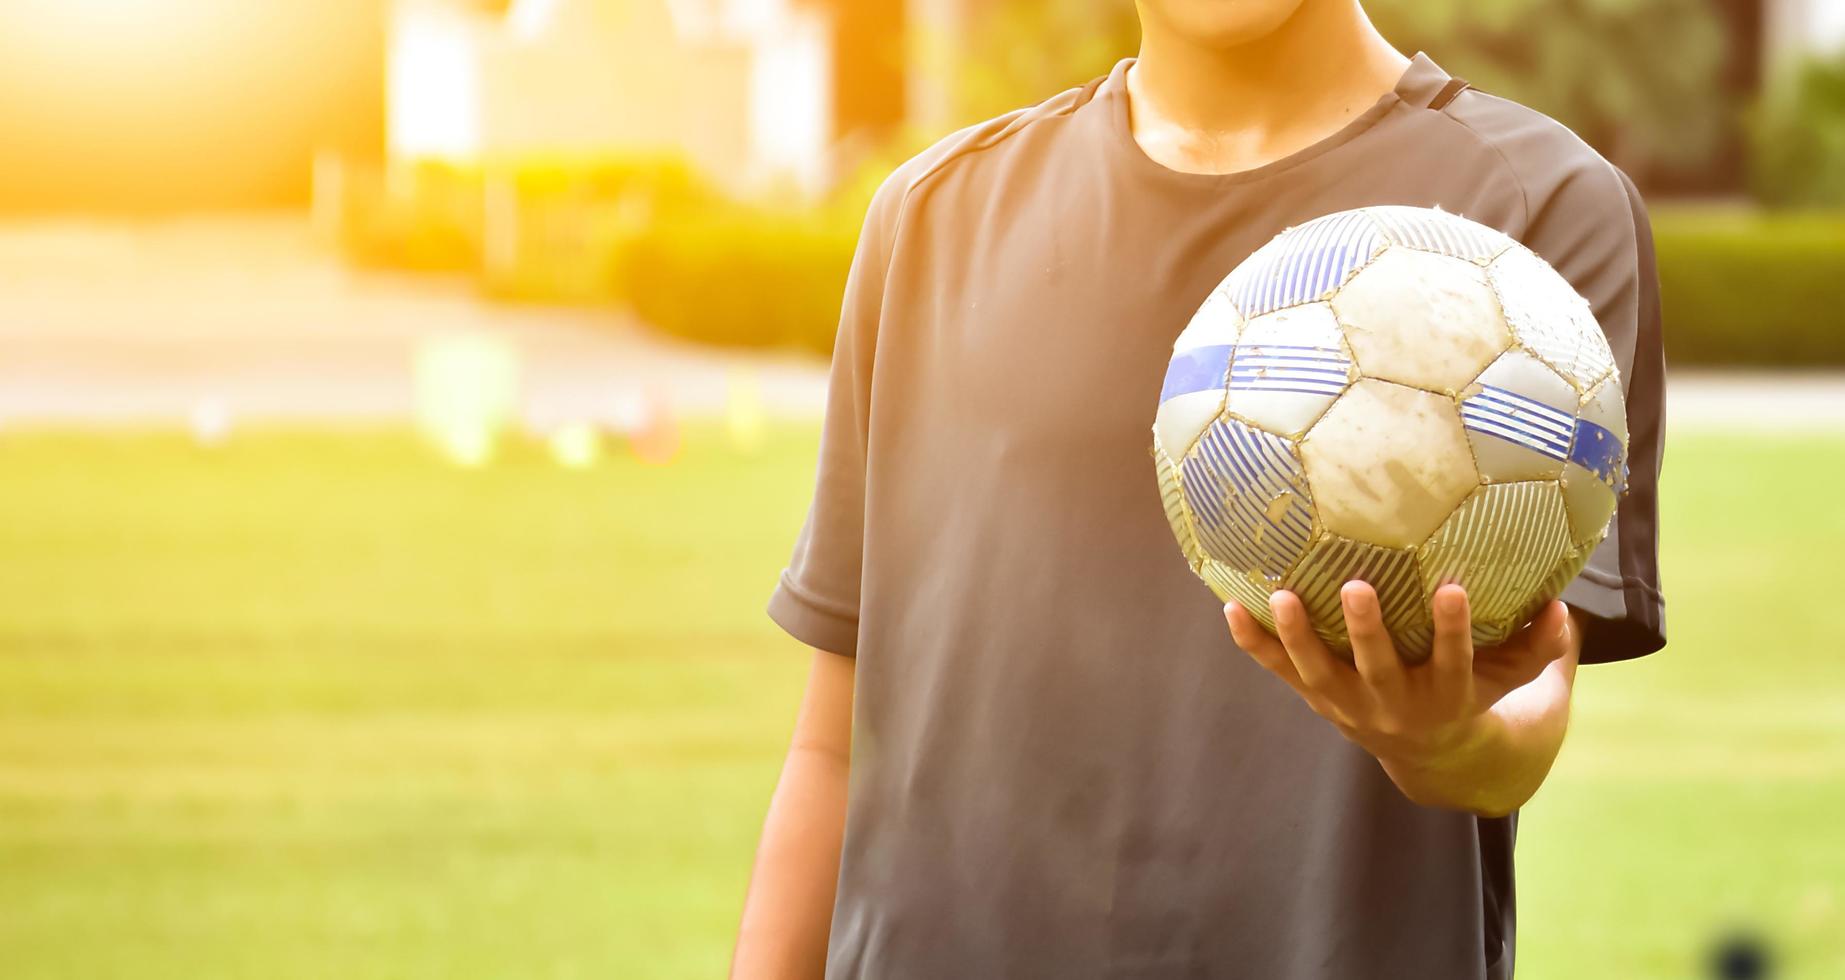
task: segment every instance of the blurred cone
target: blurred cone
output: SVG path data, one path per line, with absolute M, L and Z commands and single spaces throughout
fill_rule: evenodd
M 628 389 L 617 392 L 608 402 L 605 421 L 624 438 L 630 438 L 646 424 L 649 404 L 644 392 Z
M 419 343 L 415 352 L 414 372 L 417 423 L 425 435 L 451 462 L 468 467 L 481 466 L 490 460 L 499 436 L 509 421 L 515 405 L 518 380 L 517 354 L 509 343 L 491 335 L 471 333 L 432 337 Z
M 593 467 L 601 455 L 601 441 L 599 432 L 592 423 L 577 421 L 560 426 L 550 435 L 548 442 L 553 459 L 561 466 L 567 469 L 587 469 Z
M 636 427 L 629 432 L 630 445 L 637 459 L 643 463 L 653 465 L 666 465 L 674 460 L 680 447 L 680 435 L 668 401 L 653 392 L 648 392 L 642 402 L 644 409 Z
M 533 402 L 526 404 L 520 414 L 520 422 L 524 434 L 532 439 L 542 441 L 547 440 L 557 431 L 561 423 L 557 413 L 542 403 Z
M 733 449 L 745 454 L 754 454 L 762 448 L 765 430 L 765 418 L 756 376 L 753 370 L 735 367 L 727 376 L 726 429 Z
M 1811 883 L 1800 897 L 1794 918 L 1795 925 L 1803 932 L 1819 932 L 1831 927 L 1837 911 L 1836 895 L 1830 883 L 1820 881 Z
M 194 402 L 189 413 L 189 428 L 195 444 L 204 448 L 216 448 L 223 445 L 229 438 L 232 422 L 229 407 L 222 399 L 215 396 L 204 396 Z

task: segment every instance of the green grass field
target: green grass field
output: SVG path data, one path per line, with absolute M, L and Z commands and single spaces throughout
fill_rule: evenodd
M 697 433 L 677 464 L 651 469 L 618 459 L 586 473 L 560 470 L 529 446 L 479 473 L 449 469 L 401 434 L 254 434 L 208 453 L 173 435 L 0 434 L 0 723 L 0 973 L 11 980 L 137 978 L 703 978 L 721 975 L 753 845 L 802 679 L 805 657 L 759 614 L 806 505 L 814 441 L 806 429 L 774 432 L 766 452 L 746 458 Z M 1845 977 L 1845 690 L 1833 572 L 1845 550 L 1845 439 L 1680 438 L 1669 453 L 1665 535 L 1672 647 L 1651 660 L 1584 670 L 1575 728 L 1555 776 L 1525 815 L 1520 851 L 1521 978 L 1691 977 L 1711 936 L 1735 923 L 1767 932 L 1791 977 Z

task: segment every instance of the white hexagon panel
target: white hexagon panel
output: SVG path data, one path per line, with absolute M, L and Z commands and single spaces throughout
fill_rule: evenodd
M 1203 430 L 1223 410 L 1230 357 L 1243 326 L 1242 318 L 1223 290 L 1215 288 L 1176 340 L 1163 384 L 1155 422 L 1155 434 L 1172 459 L 1181 459 Z
M 1452 393 L 1459 391 L 1510 345 L 1511 336 L 1483 269 L 1467 260 L 1395 245 L 1377 257 L 1332 298 L 1333 306 L 1361 375 L 1433 391 Z
M 1302 439 L 1301 454 L 1322 526 L 1340 536 L 1389 548 L 1414 548 L 1423 542 L 1479 482 L 1455 402 L 1448 397 L 1366 377 L 1354 383 Z
M 1487 266 L 1487 275 L 1517 344 L 1547 362 L 1578 391 L 1586 391 L 1615 369 L 1612 353 L 1587 301 L 1555 270 L 1529 249 L 1520 246 L 1507 250 Z
M 1173 343 L 1174 353 L 1214 345 L 1231 345 L 1237 341 L 1244 319 L 1223 289 L 1214 287 Z
M 1242 330 L 1233 354 L 1228 379 L 1227 412 L 1265 430 L 1284 436 L 1299 436 L 1320 417 L 1351 380 L 1352 363 L 1343 346 L 1338 322 L 1327 303 L 1313 303 L 1281 309 L 1249 320 Z
M 1503 354 L 1462 393 L 1461 416 L 1481 477 L 1488 482 L 1555 479 L 1560 475 L 1573 441 L 1579 395 L 1550 366 L 1524 350 L 1511 350 Z

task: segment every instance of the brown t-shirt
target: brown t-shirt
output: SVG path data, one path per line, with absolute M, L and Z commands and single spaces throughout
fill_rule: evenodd
M 1650 229 L 1627 178 L 1557 123 L 1508 101 L 1459 86 L 1419 55 L 1393 91 L 1326 140 L 1256 170 L 1226 175 L 1175 173 L 1144 156 L 1129 131 L 1123 63 L 1102 80 L 953 135 L 899 169 L 873 201 L 846 290 L 812 511 L 768 610 L 798 640 L 858 660 L 848 816 L 826 972 L 836 978 L 1056 977 L 1467 978 L 1511 975 L 1514 822 L 1412 805 L 1371 760 L 1232 645 L 1216 598 L 1190 572 L 1168 527 L 1149 454 L 1150 427 L 1172 342 L 1202 299 L 1229 269 L 1281 229 L 1333 211 L 1377 204 L 1435 205 L 1500 228 L 1548 260 L 1589 299 L 1620 362 L 1631 432 L 1629 485 L 1611 533 L 1564 599 L 1595 618 L 1583 652 L 1587 663 L 1647 654 L 1665 643 L 1656 568 L 1655 491 L 1660 458 L 1663 367 Z

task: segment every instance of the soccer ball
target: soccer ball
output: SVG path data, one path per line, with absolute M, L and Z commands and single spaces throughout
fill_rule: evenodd
M 1611 351 L 1587 302 L 1542 259 L 1501 232 L 1440 210 L 1387 205 L 1335 213 L 1286 230 L 1240 263 L 1206 299 L 1174 344 L 1155 419 L 1153 452 L 1166 513 L 1189 565 L 1223 601 L 1236 600 L 1272 629 L 1267 598 L 1277 588 L 1296 591 L 1328 647 L 1351 656 L 1338 596 L 1345 581 L 1364 580 L 1377 590 L 1384 619 L 1405 661 L 1426 660 L 1434 638 L 1429 599 L 1440 584 L 1457 581 L 1468 591 L 1477 646 L 1501 643 L 1576 576 L 1606 531 L 1624 481 L 1627 433 L 1621 384 Z

